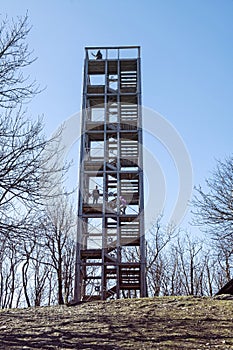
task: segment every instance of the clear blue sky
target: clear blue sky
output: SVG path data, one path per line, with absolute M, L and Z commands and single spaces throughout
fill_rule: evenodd
M 215 164 L 215 158 L 221 159 L 230 154 L 233 148 L 233 7 L 233 0 L 120 0 L 116 1 L 106 0 L 19 0 L 1 0 L 1 15 L 12 17 L 24 15 L 28 9 L 29 20 L 33 27 L 29 39 L 29 45 L 38 59 L 29 72 L 42 86 L 47 86 L 46 90 L 32 101 L 28 109 L 34 116 L 43 114 L 47 133 L 52 133 L 61 122 L 80 110 L 82 86 L 82 70 L 85 46 L 141 45 L 142 52 L 143 105 L 157 111 L 170 121 L 182 137 L 189 151 L 193 166 L 194 184 L 204 183 L 204 178 L 209 176 Z M 168 174 L 171 184 L 172 189 L 172 174 Z

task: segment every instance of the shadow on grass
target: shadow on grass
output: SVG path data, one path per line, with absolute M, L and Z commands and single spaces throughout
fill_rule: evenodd
M 229 330 L 232 324 L 232 319 L 219 320 L 215 315 L 194 315 L 193 318 L 187 312 L 184 314 L 185 318 L 179 317 L 177 309 L 173 310 L 173 315 L 169 315 L 169 310 L 156 309 L 153 305 L 150 309 L 138 309 L 131 312 L 123 312 L 120 308 L 114 314 L 110 306 L 108 311 L 104 308 L 97 310 L 94 306 L 90 305 L 90 309 L 82 314 L 82 309 L 75 309 L 70 313 L 66 315 L 66 310 L 62 311 L 48 311 L 50 310 L 35 311 L 13 312 L 0 313 L 0 349 L 75 349 L 104 350 L 147 349 L 193 349 L 199 346 L 204 346 L 208 343 L 213 344 L 220 344 L 223 340 L 229 343 L 233 340 L 229 335 Z

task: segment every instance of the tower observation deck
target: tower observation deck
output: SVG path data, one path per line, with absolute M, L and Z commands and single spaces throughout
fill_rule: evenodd
M 77 248 L 76 261 L 74 300 L 78 302 L 90 300 L 105 300 L 111 298 L 138 297 L 146 296 L 144 210 L 142 135 L 141 90 L 140 47 L 136 46 L 122 47 L 91 47 L 85 48 L 82 113 L 82 130 L 80 154 Z

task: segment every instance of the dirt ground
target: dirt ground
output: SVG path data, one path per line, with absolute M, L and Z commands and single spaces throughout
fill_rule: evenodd
M 107 302 L 92 302 L 70 307 L 64 306 L 4 310 L 0 311 L 0 349 L 85 349 L 96 350 L 103 349 L 110 350 L 131 349 L 135 350 L 150 349 L 220 349 L 224 350 L 233 349 L 233 300 L 218 300 L 211 298 L 179 297 L 158 297 L 153 298 L 115 300 Z

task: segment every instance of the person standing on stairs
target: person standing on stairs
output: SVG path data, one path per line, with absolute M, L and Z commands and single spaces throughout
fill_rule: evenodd
M 122 196 L 120 196 L 120 206 L 121 212 L 124 216 L 126 213 L 126 211 L 127 203 L 124 197 Z
M 92 196 L 93 194 L 93 204 L 98 203 L 98 200 L 100 195 L 99 190 L 97 184 L 96 187 L 93 191 Z

